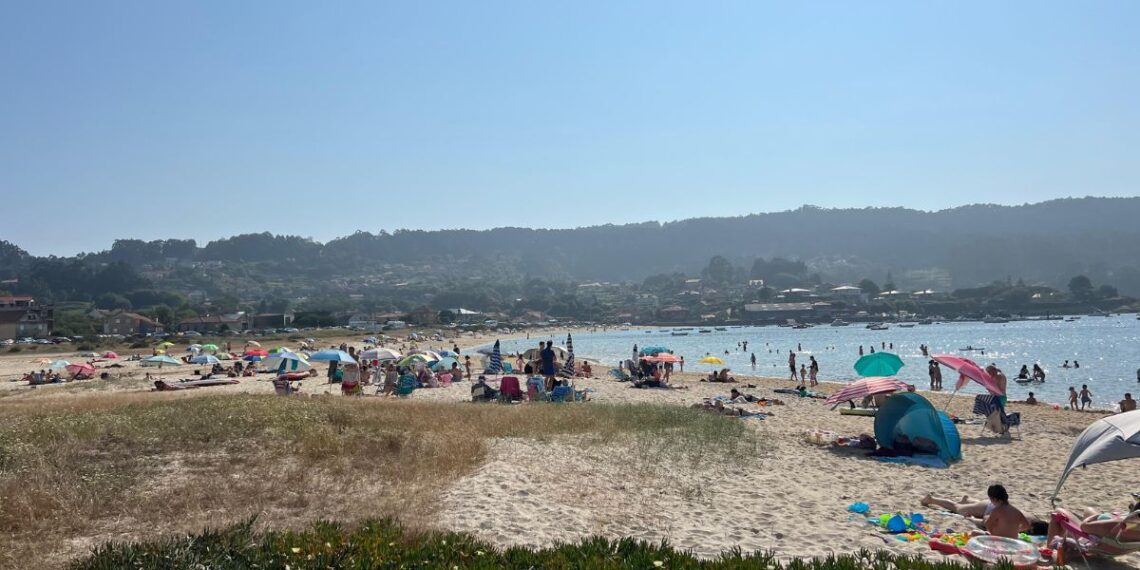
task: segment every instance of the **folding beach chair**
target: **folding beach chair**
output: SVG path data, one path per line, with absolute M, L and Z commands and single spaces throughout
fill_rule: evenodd
M 400 377 L 397 384 L 396 391 L 396 395 L 403 397 L 409 396 L 418 386 L 418 382 L 416 378 L 409 374 L 407 374 Z
M 499 394 L 500 400 L 506 402 L 517 401 L 521 401 L 523 398 L 518 378 L 513 376 L 506 376 L 501 379 Z
M 987 419 L 983 424 L 981 432 L 984 433 L 986 427 L 991 427 L 1000 435 L 1008 435 L 1012 437 L 1011 428 L 1016 427 L 1018 431 L 1018 439 L 1021 439 L 1020 430 L 1021 417 L 1019 412 L 1007 414 L 998 396 L 990 394 L 976 395 L 972 413 L 983 416 Z
M 533 401 L 549 401 L 549 395 L 546 391 L 545 386 L 545 380 L 541 377 L 529 377 L 526 383 L 528 400 Z
M 1117 527 L 1115 536 L 1099 536 L 1088 534 L 1081 529 L 1080 521 L 1065 516 L 1058 512 L 1052 513 L 1051 517 L 1065 532 L 1070 539 L 1069 544 L 1075 546 L 1088 565 L 1087 556 L 1113 557 L 1140 552 L 1140 541 L 1120 541 L 1118 535 L 1128 529 L 1140 525 L 1140 511 L 1133 511 L 1121 519 Z
M 572 402 L 576 400 L 573 388 L 569 386 L 556 386 L 550 395 L 550 400 L 554 402 Z

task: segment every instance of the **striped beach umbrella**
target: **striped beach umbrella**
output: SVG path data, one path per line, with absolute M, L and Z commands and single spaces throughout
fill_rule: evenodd
M 490 364 L 486 371 L 488 374 L 498 374 L 503 371 L 501 354 L 500 343 L 497 339 L 490 354 Z
M 908 390 L 908 385 L 894 378 L 886 377 L 867 377 L 854 382 L 844 387 L 831 395 L 825 400 L 825 404 L 838 404 L 847 401 L 859 400 L 870 395 L 890 393 Z
M 573 377 L 575 374 L 575 362 L 572 339 L 570 334 L 568 333 L 566 345 L 567 351 L 567 356 L 559 375 L 565 377 Z

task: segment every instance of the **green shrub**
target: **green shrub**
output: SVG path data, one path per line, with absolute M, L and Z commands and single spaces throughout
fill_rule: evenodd
M 8 352 L 13 353 L 18 353 L 22 351 L 22 347 L 18 346 L 13 346 L 9 348 Z
M 372 520 L 351 531 L 331 522 L 318 522 L 309 530 L 254 532 L 254 518 L 240 524 L 217 530 L 208 529 L 196 535 L 172 537 L 144 543 L 110 543 L 97 547 L 90 557 L 73 563 L 73 570 L 107 570 L 125 568 L 209 568 L 213 570 L 257 568 L 326 569 L 360 570 L 377 568 L 572 569 L 691 569 L 724 570 L 748 569 L 767 570 L 960 570 L 962 559 L 931 562 L 920 557 L 862 550 L 848 554 L 781 562 L 769 551 L 746 553 L 734 549 L 713 560 L 700 560 L 688 552 L 675 550 L 665 542 L 655 544 L 626 538 L 617 540 L 594 537 L 572 544 L 557 544 L 548 548 L 513 547 L 503 551 L 463 533 L 411 533 L 390 519 Z M 994 567 L 1012 569 L 1008 564 Z

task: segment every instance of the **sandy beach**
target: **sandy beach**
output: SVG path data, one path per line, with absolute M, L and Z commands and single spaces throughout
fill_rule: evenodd
M 771 549 L 781 557 L 818 556 L 864 548 L 882 548 L 941 559 L 923 543 L 900 542 L 846 511 L 856 500 L 870 504 L 872 513 L 920 512 L 941 529 L 965 530 L 971 527 L 963 518 L 919 505 L 924 494 L 983 497 L 988 484 L 1003 483 L 1011 492 L 1011 502 L 1029 514 L 1044 518 L 1050 511 L 1049 499 L 1075 436 L 1104 413 L 1081 413 L 1013 403 L 1010 410 L 1022 413 L 1021 440 L 981 433 L 981 425 L 959 425 L 964 458 L 946 470 L 884 463 L 865 457 L 861 451 L 818 446 L 805 441 L 804 432 L 821 428 L 847 436 L 873 432 L 873 418 L 842 416 L 819 400 L 773 393 L 773 389 L 793 386 L 787 379 L 747 379 L 753 386 L 702 383 L 695 374 L 674 375 L 676 390 L 638 389 L 608 378 L 577 379 L 577 389 L 589 389 L 591 401 L 583 404 L 622 403 L 689 406 L 738 386 L 746 393 L 783 400 L 784 405 L 764 407 L 771 415 L 763 420 L 739 419 L 759 434 L 762 444 L 755 457 L 731 463 L 670 464 L 669 470 L 647 470 L 637 457 L 653 443 L 632 439 L 591 446 L 586 454 L 571 437 L 542 440 L 515 438 L 494 440 L 488 459 L 476 470 L 441 491 L 431 517 L 435 527 L 467 532 L 501 546 L 548 545 L 594 535 L 662 541 L 710 558 L 729 548 Z M 0 359 L 0 403 L 32 404 L 42 398 L 81 398 L 90 393 L 148 392 L 147 371 L 131 361 L 111 370 L 115 378 L 33 388 L 9 380 L 35 367 L 37 355 L 3 353 Z M 1135 462 L 1122 461 L 1075 471 L 1061 491 L 1062 506 L 1122 509 L 1134 488 Z M 186 391 L 162 397 L 194 397 L 206 394 L 272 393 L 269 374 L 234 385 Z M 470 383 L 461 383 L 445 388 L 417 390 L 410 398 L 469 405 Z M 304 393 L 339 395 L 339 390 L 318 378 L 304 381 Z M 972 396 L 958 395 L 947 411 L 969 419 Z M 486 336 L 458 339 L 464 349 L 494 340 Z M 940 409 L 950 397 L 949 393 L 925 394 Z M 372 396 L 377 406 L 400 405 L 398 401 Z M 1133 566 L 1140 565 L 1140 554 L 1120 559 Z M 838 386 L 824 382 L 818 390 L 829 393 Z M 174 380 L 175 370 L 165 368 L 161 375 Z M 607 368 L 598 365 L 594 374 L 603 376 Z

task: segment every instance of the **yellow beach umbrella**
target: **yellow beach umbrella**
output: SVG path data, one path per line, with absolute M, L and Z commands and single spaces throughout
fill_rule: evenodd
M 720 358 L 713 356 L 707 356 L 699 360 L 699 363 L 706 364 L 719 365 L 723 365 L 724 361 Z

